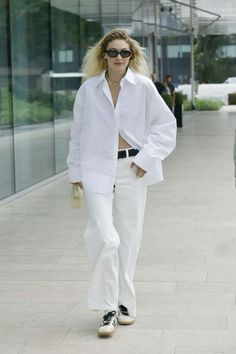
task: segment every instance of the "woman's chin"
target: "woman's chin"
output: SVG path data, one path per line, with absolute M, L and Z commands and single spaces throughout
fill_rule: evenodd
M 126 65 L 124 64 L 113 64 L 113 65 L 110 69 L 113 71 L 121 72 L 126 70 Z

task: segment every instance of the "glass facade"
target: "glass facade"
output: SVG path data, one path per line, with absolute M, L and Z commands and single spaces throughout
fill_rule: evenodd
M 36 0 L 0 0 L 0 170 L 0 200 L 65 170 L 72 117 L 72 111 L 75 94 L 81 83 L 81 64 L 88 47 L 92 45 L 105 33 L 113 28 L 121 27 L 129 31 L 133 38 L 139 41 L 149 60 L 150 71 L 157 71 L 159 81 L 166 74 L 171 74 L 175 83 L 190 82 L 190 37 L 184 20 L 189 8 L 176 3 L 163 0 Z M 230 47 L 230 54 L 234 53 Z
M 14 193 L 15 178 L 14 167 L 14 151 L 13 128 L 12 101 L 12 95 L 11 66 L 10 64 L 11 60 L 9 40 L 10 33 L 9 22 L 9 13 L 7 7 L 7 0 L 0 1 L 0 21 L 1 25 L 0 36 L 0 108 L 0 198 L 6 197 Z
M 51 65 L 50 21 L 50 8 L 49 3 L 44 1 L 12 0 L 10 4 L 9 14 L 10 18 L 11 50 L 12 94 L 13 119 L 14 127 L 14 151 L 15 173 L 15 186 L 16 192 L 20 191 L 54 174 L 54 133 L 53 120 L 52 89 L 50 85 L 45 89 L 44 82 L 44 73 L 49 72 Z

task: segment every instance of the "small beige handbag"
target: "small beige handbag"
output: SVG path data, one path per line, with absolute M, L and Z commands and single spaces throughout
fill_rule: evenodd
M 83 204 L 83 193 L 82 189 L 78 186 L 77 185 L 73 185 L 71 195 L 71 207 L 74 208 L 81 208 Z

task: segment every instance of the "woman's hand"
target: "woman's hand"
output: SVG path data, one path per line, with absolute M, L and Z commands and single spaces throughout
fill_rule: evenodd
M 83 187 L 82 182 L 76 182 L 71 184 L 74 186 L 76 186 L 82 189 L 83 189 Z
M 144 170 L 133 162 L 132 162 L 130 166 L 131 168 L 136 167 L 136 169 L 135 173 L 138 178 L 141 177 L 143 177 L 146 173 L 146 171 Z

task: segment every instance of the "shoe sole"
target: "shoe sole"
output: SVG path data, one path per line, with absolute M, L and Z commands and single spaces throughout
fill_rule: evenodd
M 114 334 L 115 330 L 111 331 L 113 332 L 107 333 L 99 333 L 98 331 L 98 337 L 104 338 L 109 337 L 110 337 Z
M 135 319 L 131 320 L 128 321 L 128 322 L 124 320 L 119 320 L 119 317 L 118 319 L 118 323 L 121 325 L 130 325 L 134 323 L 135 321 Z

